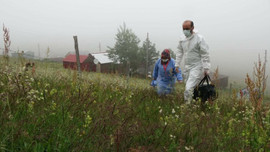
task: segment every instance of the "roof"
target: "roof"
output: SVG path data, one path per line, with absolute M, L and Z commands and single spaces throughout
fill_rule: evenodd
M 76 62 L 76 55 L 74 54 L 70 54 L 66 56 L 63 60 L 63 62 Z M 88 57 L 88 55 L 82 55 L 78 56 L 80 57 L 80 63 L 83 63 Z
M 100 64 L 112 63 L 114 61 L 112 60 L 108 57 L 108 53 L 104 52 L 101 53 L 91 53 L 92 56 L 96 59 L 97 59 Z

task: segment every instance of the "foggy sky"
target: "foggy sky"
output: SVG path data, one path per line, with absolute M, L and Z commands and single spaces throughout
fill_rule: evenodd
M 51 50 L 51 56 L 63 56 L 70 51 L 74 51 L 73 35 L 77 35 L 78 37 L 80 51 L 86 51 L 95 52 L 99 51 L 99 41 L 101 44 L 101 50 L 106 52 L 107 46 L 113 47 L 118 27 L 125 22 L 128 28 L 132 29 L 141 41 L 145 41 L 147 32 L 149 32 L 150 40 L 154 43 L 159 51 L 169 47 L 174 51 L 176 51 L 179 39 L 183 35 L 181 27 L 184 20 L 189 19 L 194 21 L 195 27 L 205 38 L 210 47 L 211 60 L 213 69 L 218 66 L 223 73 L 238 75 L 242 76 L 246 73 L 252 71 L 253 64 L 257 59 L 258 52 L 262 57 L 265 49 L 270 50 L 270 0 L 166 0 L 95 0 L 0 0 L 0 23 L 4 23 L 10 30 L 12 44 L 11 45 L 11 50 L 27 50 L 34 51 L 37 56 L 39 43 L 43 57 L 48 46 Z M 0 48 L 3 48 L 3 40 L 0 39 Z M 4 35 L 1 29 L 0 34 Z

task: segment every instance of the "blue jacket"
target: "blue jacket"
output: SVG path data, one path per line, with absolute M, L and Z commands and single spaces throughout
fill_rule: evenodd
M 159 82 L 161 81 L 165 83 L 169 83 L 173 81 L 175 82 L 175 77 L 178 80 L 183 80 L 181 70 L 179 67 L 177 72 L 175 65 L 175 60 L 171 58 L 171 59 L 167 65 L 162 65 L 161 63 L 161 59 L 158 59 L 155 65 L 153 73 L 153 78 Z M 166 68 L 166 73 L 165 71 Z

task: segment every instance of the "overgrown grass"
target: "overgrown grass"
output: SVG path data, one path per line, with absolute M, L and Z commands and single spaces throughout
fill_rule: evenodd
M 31 70 L 24 72 L 20 64 L 13 64 L 7 67 L 1 63 L 0 76 L 0 151 L 7 151 L 270 151 L 270 120 L 269 105 L 264 105 L 258 118 L 251 105 L 248 101 L 242 101 L 222 94 L 212 105 L 208 104 L 202 106 L 198 103 L 190 105 L 183 104 L 183 95 L 184 85 L 178 85 L 175 93 L 165 97 L 159 97 L 149 85 L 150 81 L 146 80 L 133 78 L 129 80 L 122 76 L 91 73 L 83 73 L 82 80 L 78 80 L 76 72 L 69 70 L 64 70 L 60 64 L 38 62 L 33 76 Z

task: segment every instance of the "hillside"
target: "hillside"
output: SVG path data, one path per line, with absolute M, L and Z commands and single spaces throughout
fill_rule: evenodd
M 29 69 L 26 73 L 21 65 L 24 61 L 13 61 L 7 67 L 1 58 L 0 83 L 0 151 L 135 151 L 234 151 L 268 151 L 270 147 L 270 120 L 269 105 L 265 104 L 260 110 L 255 110 L 249 101 L 238 100 L 235 96 L 231 97 L 224 91 L 220 91 L 220 96 L 214 103 L 201 106 L 199 102 L 189 105 L 183 104 L 183 95 L 184 85 L 177 85 L 176 92 L 171 95 L 159 97 L 153 88 L 149 86 L 150 80 L 133 78 L 129 79 L 123 76 L 109 74 L 83 73 L 82 78 L 78 79 L 76 71 L 62 69 L 62 64 L 46 62 L 36 62 L 35 72 Z

